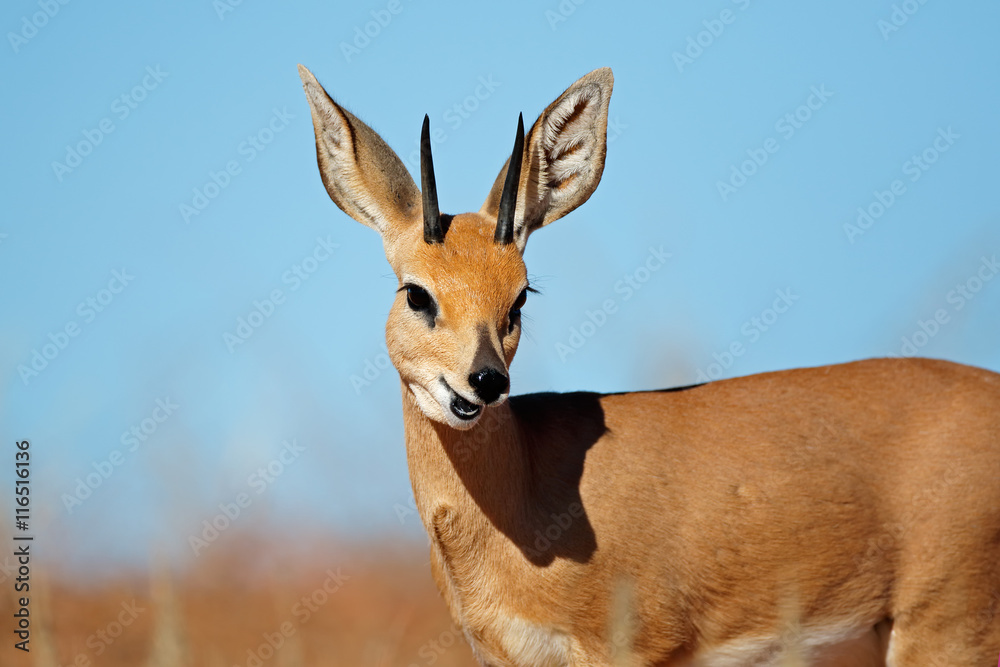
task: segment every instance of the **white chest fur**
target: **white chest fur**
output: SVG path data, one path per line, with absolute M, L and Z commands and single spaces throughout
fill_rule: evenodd
M 501 614 L 496 616 L 493 622 L 481 632 L 477 638 L 470 638 L 473 649 L 482 664 L 524 667 L 568 667 L 571 663 L 571 637 L 559 631 L 530 622 L 516 616 L 505 616 Z
M 567 667 L 571 664 L 572 640 L 566 632 L 552 626 L 527 620 L 504 604 L 505 591 L 493 589 L 505 578 L 489 571 L 490 565 L 484 559 L 470 557 L 475 551 L 468 549 L 466 534 L 455 525 L 458 518 L 450 506 L 442 504 L 434 512 L 431 527 L 434 536 L 432 554 L 439 577 L 439 583 L 453 615 L 462 627 L 480 662 L 484 664 L 541 667 Z

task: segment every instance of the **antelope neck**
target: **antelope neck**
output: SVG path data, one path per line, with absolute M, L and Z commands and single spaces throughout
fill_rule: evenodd
M 457 430 L 429 419 L 419 407 L 410 389 L 403 383 L 402 388 L 405 437 L 410 477 L 417 506 L 426 526 L 436 505 L 447 504 L 462 512 L 475 509 L 468 504 L 472 503 L 495 524 L 506 524 L 524 514 L 530 505 L 529 460 L 517 419 L 508 401 L 498 406 L 488 407 L 478 423 L 467 431 Z

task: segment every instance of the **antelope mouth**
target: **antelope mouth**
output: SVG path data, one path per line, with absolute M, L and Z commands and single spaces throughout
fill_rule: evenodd
M 450 386 L 444 378 L 440 378 L 443 384 L 451 394 L 450 409 L 454 416 L 463 421 L 470 421 L 476 419 L 482 411 L 483 406 L 472 402 L 466 399 L 453 389 Z
M 471 420 L 477 418 L 482 409 L 481 405 L 474 404 L 457 394 L 454 394 L 450 406 L 452 413 L 461 420 Z

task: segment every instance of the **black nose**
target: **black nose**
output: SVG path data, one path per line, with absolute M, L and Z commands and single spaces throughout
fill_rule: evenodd
M 485 368 L 473 373 L 469 375 L 469 383 L 474 389 L 478 397 L 487 404 L 492 403 L 498 399 L 500 395 L 507 391 L 509 384 L 509 380 L 506 375 L 492 368 Z

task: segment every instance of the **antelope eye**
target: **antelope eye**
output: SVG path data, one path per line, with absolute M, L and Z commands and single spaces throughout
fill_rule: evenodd
M 521 309 L 524 305 L 526 301 L 527 289 L 524 289 L 519 295 L 511 308 L 508 319 L 508 333 L 512 333 L 520 321 L 521 313 Z
M 520 315 L 521 309 L 524 305 L 526 301 L 527 294 L 527 290 L 522 290 L 512 307 L 510 313 L 512 317 Z
M 432 303 L 431 298 L 427 291 L 420 287 L 415 285 L 410 285 L 406 287 L 407 297 L 407 302 L 410 308 L 416 311 L 425 311 L 429 309 Z

